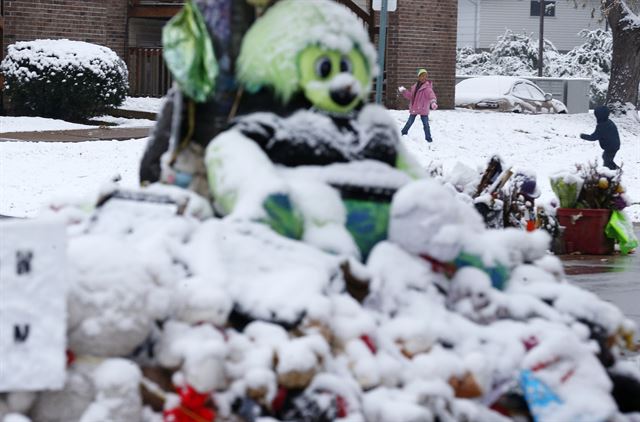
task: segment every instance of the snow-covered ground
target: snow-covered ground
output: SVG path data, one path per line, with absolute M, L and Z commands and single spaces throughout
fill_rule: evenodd
M 61 120 L 38 117 L 22 117 L 0 116 L 0 133 L 21 132 L 60 130 L 85 129 L 90 128 L 95 126 L 72 123 Z
M 429 166 L 432 162 L 441 163 L 445 176 L 459 161 L 473 167 L 477 166 L 484 167 L 492 155 L 497 154 L 510 166 L 535 172 L 542 194 L 539 200 L 548 201 L 554 197 L 549 181 L 549 176 L 557 171 L 573 169 L 574 164 L 597 160 L 601 164 L 602 151 L 597 143 L 580 140 L 579 133 L 592 133 L 595 127 L 595 119 L 591 113 L 563 115 L 530 115 L 475 111 L 457 109 L 453 111 L 438 111 L 430 114 L 430 124 L 434 142 L 430 145 L 425 142 L 421 122 L 417 120 L 404 140 L 409 149 L 422 165 Z M 614 161 L 624 167 L 623 184 L 632 202 L 640 202 L 640 123 L 630 118 L 620 120 L 613 118 L 619 129 L 622 146 Z M 407 120 L 407 111 L 392 110 L 391 112 L 399 127 Z M 626 209 L 634 221 L 640 221 L 640 205 L 635 205 Z
M 90 125 L 78 124 L 55 119 L 36 117 L 26 117 L 0 116 L 0 133 L 42 131 L 82 129 L 94 128 L 100 124 Z M 157 113 L 164 98 L 140 97 L 127 97 L 124 102 L 119 108 L 123 110 L 141 111 Z M 120 127 L 133 127 L 152 126 L 155 122 L 145 119 L 130 119 L 121 117 L 107 116 L 97 116 L 93 120 L 104 122 Z
M 600 159 L 601 150 L 596 142 L 583 141 L 578 136 L 581 132 L 591 133 L 596 125 L 592 114 L 552 115 L 524 115 L 460 110 L 438 110 L 430 115 L 434 143 L 430 145 L 423 141 L 422 125 L 420 121 L 415 122 L 404 142 L 420 163 L 426 167 L 433 163 L 441 163 L 445 175 L 459 162 L 482 169 L 492 155 L 499 154 L 507 165 L 535 172 L 542 192 L 541 200 L 546 201 L 554 197 L 548 179 L 555 171 L 571 169 L 574 164 Z M 0 143 L 0 214 L 19 216 L 33 216 L 49 197 L 95 191 L 100 185 L 119 173 L 122 177 L 122 186 L 136 187 L 138 163 L 145 145 L 144 139 L 115 142 L 106 141 L 77 143 Z M 623 183 L 633 203 L 640 201 L 640 134 L 640 124 L 630 119 L 616 120 L 622 139 L 622 146 L 615 160 L 624 167 Z M 1 117 L 2 132 L 10 132 L 21 126 L 28 130 L 49 130 L 81 126 L 50 119 Z M 391 112 L 400 129 L 408 116 L 407 111 L 393 110 Z M 640 222 L 640 205 L 634 205 L 626 209 L 633 221 Z M 8 128 L 12 121 L 19 123 L 20 119 L 33 119 L 28 123 L 16 124 Z M 140 101 L 148 106 L 154 99 L 145 98 Z
M 122 177 L 122 186 L 135 187 L 138 183 L 138 165 L 146 143 L 146 139 L 125 141 L 98 141 L 74 143 L 34 142 L 0 142 L 0 214 L 15 216 L 35 216 L 44 202 L 54 198 L 92 198 L 102 184 L 118 175 Z

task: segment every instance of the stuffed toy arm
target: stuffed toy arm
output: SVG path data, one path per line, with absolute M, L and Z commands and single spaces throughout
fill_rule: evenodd
M 295 177 L 295 169 L 288 179 L 291 192 L 291 197 L 295 206 L 302 214 L 304 218 L 304 233 L 302 237 L 303 241 L 326 252 L 354 257 L 360 259 L 360 251 L 356 243 L 346 227 L 347 217 L 347 211 L 338 191 L 326 183 L 313 180 L 306 180 Z
M 265 222 L 277 232 L 285 236 L 298 239 L 302 236 L 303 226 L 302 215 L 294 206 L 290 198 L 288 186 L 266 154 L 256 143 L 237 130 L 231 130 L 221 134 L 212 140 L 206 150 L 205 161 L 210 191 L 213 197 L 213 205 L 217 213 L 239 219 Z

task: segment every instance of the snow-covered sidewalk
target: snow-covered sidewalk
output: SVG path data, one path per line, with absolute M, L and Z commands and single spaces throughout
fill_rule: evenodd
M 37 132 L 61 130 L 87 129 L 96 128 L 105 123 L 113 127 L 125 128 L 126 127 L 148 127 L 154 124 L 154 120 L 134 118 L 117 117 L 107 115 L 103 116 L 98 116 L 92 119 L 96 124 L 92 125 L 72 123 L 62 120 L 41 117 L 9 116 L 0 116 L 0 134 L 4 133 L 21 132 Z M 146 112 L 156 114 L 159 110 L 164 98 L 140 97 L 127 97 L 122 105 L 117 109 L 121 110 Z
M 541 201 L 553 198 L 548 176 L 557 171 L 571 169 L 574 164 L 600 159 L 601 151 L 597 143 L 584 141 L 577 136 L 582 132 L 590 134 L 595 126 L 595 120 L 591 114 L 556 115 L 524 115 L 458 110 L 436 111 L 430 115 L 434 143 L 430 145 L 423 141 L 421 122 L 417 121 L 404 141 L 409 150 L 423 166 L 442 165 L 444 173 L 450 172 L 458 161 L 475 168 L 483 168 L 493 154 L 499 154 L 507 165 L 535 172 L 542 192 Z M 93 191 L 115 174 L 123 175 L 123 186 L 137 186 L 137 168 L 145 143 L 141 140 L 119 142 L 84 142 L 71 144 L 43 143 L 0 143 L 0 214 L 20 216 L 33 216 L 44 202 L 52 195 Z M 624 167 L 623 183 L 632 202 L 640 202 L 640 146 L 636 141 L 640 136 L 640 124 L 630 120 L 616 120 L 622 139 L 622 147 L 615 160 Z M 51 119 L 46 123 L 32 120 L 27 130 L 53 130 Z M 408 116 L 406 111 L 392 110 L 391 113 L 400 128 Z M 640 222 L 640 206 L 634 205 L 627 209 L 633 221 Z M 52 121 L 59 128 L 75 128 L 68 122 Z M 2 132 L 9 132 L 4 123 L 16 118 L 1 117 Z

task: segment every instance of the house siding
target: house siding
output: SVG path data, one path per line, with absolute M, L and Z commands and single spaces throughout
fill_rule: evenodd
M 537 39 L 539 31 L 539 16 L 530 17 L 530 0 L 482 0 L 480 11 L 480 31 L 479 48 L 487 48 L 496 43 L 497 37 L 503 34 L 507 28 L 515 32 L 531 34 Z M 605 27 L 604 21 L 600 22 L 599 2 L 595 0 L 588 0 L 586 6 L 575 8 L 572 2 L 564 0 L 557 0 L 556 5 L 556 12 L 554 17 L 544 17 L 544 37 L 552 42 L 558 50 L 566 51 L 585 42 L 578 34 L 581 30 L 586 29 L 592 30 Z M 595 14 L 593 19 L 590 15 L 595 7 Z
M 477 15 L 480 5 L 480 0 L 459 0 L 459 4 L 457 18 L 457 47 L 459 48 L 464 47 L 479 48 L 479 28 L 480 22 L 475 20 L 477 16 L 479 19 L 479 14 Z
M 113 49 L 121 58 L 125 59 L 125 52 L 127 33 L 126 29 L 127 11 L 127 0 L 12 0 L 4 2 L 4 16 L 3 51 L 6 52 L 7 46 L 18 41 L 28 41 L 38 39 L 60 39 L 65 38 L 99 44 Z

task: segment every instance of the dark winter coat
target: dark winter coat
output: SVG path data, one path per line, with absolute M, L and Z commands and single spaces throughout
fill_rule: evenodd
M 590 141 L 594 141 L 598 140 L 601 148 L 607 152 L 616 152 L 620 147 L 620 140 L 618 131 L 615 123 L 608 118 L 610 112 L 606 106 L 599 106 L 594 110 L 594 114 L 597 120 L 597 124 L 594 133 L 590 135 L 581 133 L 580 138 Z

